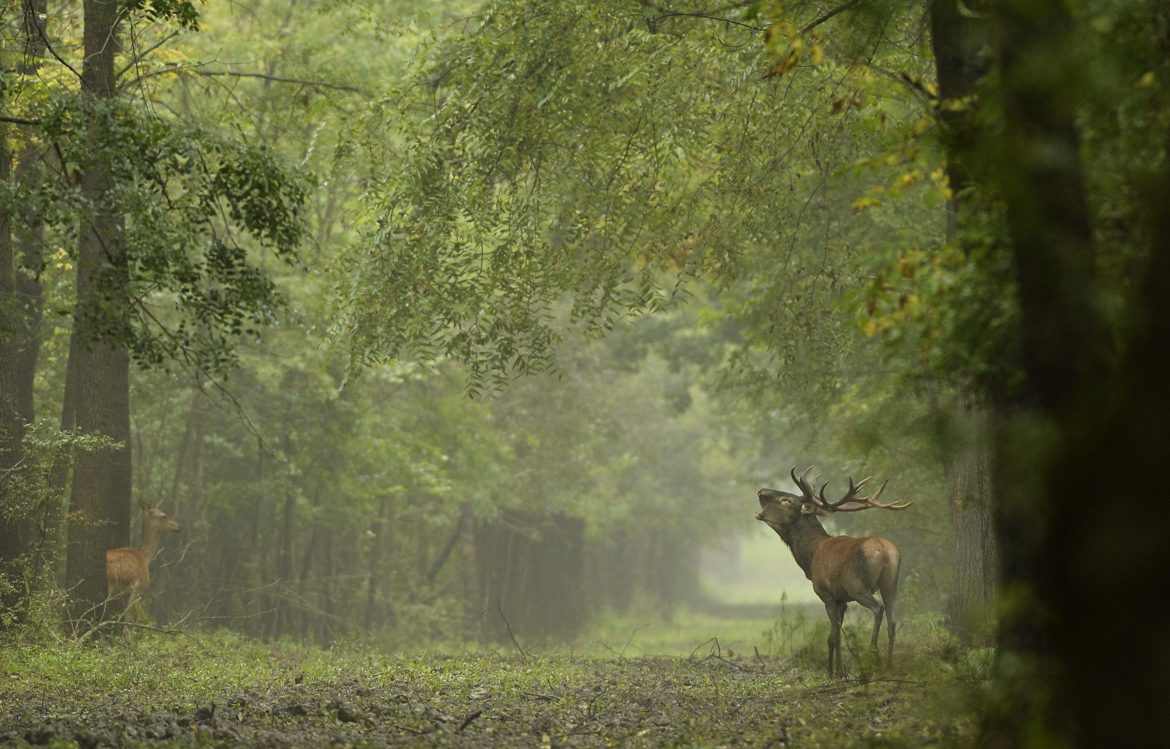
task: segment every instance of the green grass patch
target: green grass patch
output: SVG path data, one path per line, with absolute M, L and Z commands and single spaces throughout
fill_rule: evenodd
M 336 746 L 718 746 L 730 744 L 816 746 L 955 746 L 971 742 L 975 725 L 973 704 L 987 671 L 987 651 L 960 651 L 933 620 L 909 622 L 893 670 L 852 661 L 850 678 L 830 681 L 823 675 L 823 629 L 816 619 L 728 620 L 697 612 L 680 612 L 668 620 L 647 622 L 638 617 L 605 616 L 592 633 L 571 646 L 516 649 L 509 644 L 472 652 L 382 653 L 356 643 L 330 649 L 254 641 L 226 632 L 174 636 L 143 634 L 132 649 L 120 643 L 77 644 L 11 643 L 0 649 L 0 745 L 193 747 L 255 745 Z

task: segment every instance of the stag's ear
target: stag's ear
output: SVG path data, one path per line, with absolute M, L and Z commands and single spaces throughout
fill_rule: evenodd
M 804 502 L 801 506 L 801 514 L 810 514 L 815 515 L 819 513 L 819 508 L 811 502 Z

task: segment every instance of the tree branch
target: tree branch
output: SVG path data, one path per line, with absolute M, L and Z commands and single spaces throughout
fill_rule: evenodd
M 317 80 L 284 77 L 255 72 L 239 71 L 222 71 L 202 70 L 195 66 L 176 66 L 147 72 L 119 86 L 123 88 L 131 87 L 148 78 L 155 77 L 172 73 L 178 75 L 190 73 L 200 76 L 212 78 L 219 77 L 254 78 L 280 83 L 294 84 L 326 89 L 338 90 L 370 97 L 371 92 L 360 87 Z
M 195 69 L 191 72 L 205 77 L 224 76 L 246 78 L 256 78 L 275 82 L 297 84 L 344 91 L 366 95 L 370 95 L 367 90 L 354 86 L 314 80 L 285 77 L 253 72 L 223 71 L 208 71 Z
M 673 12 L 660 15 L 648 21 L 652 28 L 659 21 L 674 17 L 680 17 L 697 18 L 721 22 L 727 24 L 749 29 L 755 31 L 766 31 L 767 27 L 762 27 L 708 13 L 694 12 Z M 849 0 L 841 5 L 829 11 L 800 28 L 800 33 L 806 33 L 828 21 L 837 15 L 858 5 L 861 0 Z M 743 6 L 737 5 L 726 7 L 727 10 Z
M 119 79 L 131 69 L 135 67 L 149 54 L 179 34 L 179 31 L 173 31 L 152 45 L 141 52 L 136 54 L 134 58 L 115 74 L 115 79 Z
M 661 15 L 649 20 L 651 26 L 662 20 L 675 17 L 680 17 L 699 18 L 707 20 L 718 21 L 727 24 L 741 27 L 760 32 L 765 31 L 767 27 L 759 27 L 732 19 L 696 12 L 674 12 Z
M 800 28 L 800 33 L 807 33 L 822 24 L 839 14 L 854 7 L 859 4 L 860 0 L 849 0 L 849 1 L 833 9 L 811 22 Z
M 46 48 L 55 59 L 63 65 L 80 80 L 82 76 L 72 65 L 59 55 L 49 40 L 41 23 L 35 23 L 31 24 L 36 28 L 37 33 Z
M 4 122 L 21 125 L 35 126 L 41 124 L 41 120 L 33 120 L 7 115 L 0 115 L 0 122 Z

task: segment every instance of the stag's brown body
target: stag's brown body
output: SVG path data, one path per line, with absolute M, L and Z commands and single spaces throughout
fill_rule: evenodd
M 865 604 L 865 599 L 879 590 L 889 609 L 896 594 L 901 558 L 900 553 L 893 543 L 884 538 L 875 536 L 860 538 L 838 536 L 828 538 L 813 552 L 810 579 L 814 585 L 814 589 L 823 599 L 826 595 L 837 601 L 847 602 L 856 601 Z
M 850 492 L 841 501 L 829 502 L 824 499 L 824 486 L 817 498 L 803 476 L 797 477 L 794 469 L 791 476 L 802 490 L 803 496 L 764 488 L 758 493 L 761 509 L 755 516 L 774 530 L 792 551 L 795 560 L 813 585 L 814 591 L 824 604 L 830 621 L 828 669 L 830 676 L 841 673 L 840 631 L 848 603 L 856 601 L 875 614 L 871 646 L 876 649 L 883 616 L 886 620 L 889 645 L 887 657 L 891 663 L 896 633 L 895 607 L 901 560 L 900 553 L 894 544 L 885 538 L 874 536 L 860 538 L 828 535 L 817 516 L 826 512 L 855 511 L 872 507 L 897 510 L 904 509 L 908 504 L 881 505 L 876 502 L 881 490 L 869 498 L 856 497 L 865 480 L 855 485 L 850 479 Z M 881 600 L 874 596 L 880 592 Z
M 181 530 L 181 526 L 156 507 L 143 506 L 144 514 L 140 547 L 123 547 L 106 550 L 107 596 L 111 599 L 126 596 L 126 611 L 136 602 L 150 581 L 150 563 L 158 548 L 163 532 L 177 532 Z
M 108 597 L 114 598 L 129 594 L 136 599 L 142 590 L 150 583 L 148 555 L 139 547 L 124 547 L 106 550 L 107 583 Z

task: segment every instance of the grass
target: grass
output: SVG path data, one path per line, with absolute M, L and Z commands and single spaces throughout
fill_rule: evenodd
M 893 671 L 854 659 L 849 679 L 830 681 L 823 674 L 824 631 L 818 619 L 725 620 L 684 611 L 668 622 L 611 616 L 570 646 L 516 649 L 510 645 L 470 652 L 377 653 L 357 643 L 326 649 L 252 641 L 224 631 L 186 637 L 143 635 L 132 650 L 119 643 L 97 645 L 9 643 L 0 650 L 0 745 L 108 746 L 548 746 L 953 746 L 971 742 L 974 726 L 973 695 L 986 675 L 986 653 L 958 651 L 931 619 L 907 623 Z M 854 647 L 867 635 L 862 621 L 849 628 Z

